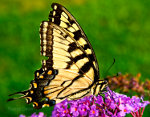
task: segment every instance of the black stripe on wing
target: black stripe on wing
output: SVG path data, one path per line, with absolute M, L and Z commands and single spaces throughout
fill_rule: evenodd
M 40 31 L 41 43 L 41 54 L 48 57 L 48 60 L 43 60 L 43 68 L 46 70 L 51 68 L 54 69 L 78 69 L 78 73 L 82 74 L 86 74 L 89 70 L 92 67 L 94 71 L 94 75 L 95 75 L 94 79 L 92 78 L 90 79 L 93 79 L 93 82 L 97 80 L 98 76 L 97 77 L 97 72 L 94 66 L 87 53 L 83 49 L 81 46 L 79 46 L 77 42 L 62 28 L 50 22 L 46 21 L 44 22 L 42 22 Z M 58 44 L 59 42 L 59 46 L 58 48 Z M 60 58 L 63 57 L 64 59 Z
M 52 22 L 57 25 L 63 28 L 76 40 L 78 44 L 82 47 L 89 57 L 91 61 L 93 61 L 94 66 L 97 71 L 97 75 L 99 76 L 99 69 L 96 57 L 92 47 L 90 43 L 85 34 L 78 23 L 77 22 L 75 18 L 70 14 L 68 10 L 61 5 L 56 3 L 53 3 L 52 5 L 53 11 L 50 12 L 49 17 L 50 22 Z

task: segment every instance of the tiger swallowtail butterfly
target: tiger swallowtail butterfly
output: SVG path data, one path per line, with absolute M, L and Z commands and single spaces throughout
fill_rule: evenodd
M 7 101 L 15 100 L 16 99 L 25 98 L 27 104 L 33 103 L 34 108 L 38 109 L 47 106 L 51 106 L 56 104 L 66 99 L 73 100 L 81 98 L 85 96 L 92 95 L 96 95 L 100 93 L 107 85 L 107 80 L 99 80 L 99 69 L 96 57 L 92 47 L 85 34 L 73 16 L 69 12 L 68 10 L 61 5 L 53 2 L 52 6 L 52 10 L 49 15 L 49 21 L 43 21 L 40 26 L 40 39 L 41 55 L 48 58 L 42 61 L 42 67 L 38 70 L 35 71 L 35 78 L 31 81 L 30 85 L 31 85 L 29 89 L 25 91 L 18 92 L 10 95 L 19 94 L 23 94 L 23 96 L 16 98 L 11 98 Z

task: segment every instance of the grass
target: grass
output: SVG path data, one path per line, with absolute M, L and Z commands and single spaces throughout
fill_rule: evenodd
M 2 116 L 17 116 L 22 113 L 28 115 L 36 111 L 42 111 L 50 115 L 49 108 L 44 108 L 40 110 L 36 110 L 32 108 L 32 105 L 25 104 L 25 100 L 19 100 L 7 103 L 8 95 L 14 92 L 23 90 L 28 89 L 30 81 L 34 78 L 33 72 L 41 67 L 40 45 L 39 30 L 39 26 L 42 20 L 48 20 L 48 15 L 50 8 L 51 2 L 56 2 L 60 3 L 66 7 L 75 17 L 84 30 L 92 45 L 95 51 L 99 64 L 101 76 L 102 78 L 108 75 L 114 75 L 118 72 L 125 73 L 130 73 L 134 75 L 140 72 L 143 76 L 143 80 L 150 77 L 150 56 L 149 52 L 150 48 L 149 44 L 150 42 L 149 36 L 150 38 L 150 19 L 149 10 L 150 6 L 149 1 L 133 0 L 132 1 L 126 0 L 127 1 L 117 0 L 114 1 L 110 0 L 96 0 L 92 1 L 80 0 L 74 0 L 70 2 L 64 0 L 60 2 L 55 0 L 50 1 L 34 0 L 30 1 L 28 0 L 24 1 L 14 0 L 10 2 L 9 0 L 1 0 L 0 9 L 0 40 L 1 38 L 0 47 L 0 87 L 1 91 L 0 96 L 1 96 L 0 101 L 0 112 Z M 113 58 L 115 58 L 116 62 L 110 70 L 106 73 L 107 70 L 112 63 L 113 62 Z M 148 111 L 149 107 L 145 109 L 144 117 L 149 116 Z

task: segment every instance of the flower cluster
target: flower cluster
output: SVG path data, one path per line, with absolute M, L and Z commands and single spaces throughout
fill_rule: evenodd
M 46 117 L 43 112 L 39 112 L 39 114 L 34 113 L 29 117 Z M 26 116 L 21 114 L 19 117 L 26 117 Z
M 58 104 L 56 104 L 52 113 L 52 117 L 73 117 L 71 116 L 77 117 L 82 116 L 99 117 L 97 116 L 106 117 L 122 117 L 129 113 L 131 113 L 133 117 L 134 115 L 135 114 L 139 112 L 137 111 L 142 109 L 140 108 L 144 108 L 146 105 L 150 104 L 148 101 L 144 101 L 141 99 L 137 97 L 133 96 L 132 98 L 128 97 L 127 96 L 122 94 L 116 93 L 110 90 L 106 91 L 108 92 L 104 92 L 104 96 L 99 95 L 97 96 L 91 96 L 85 97 L 81 99 L 69 101 L 68 100 L 64 100 L 64 101 Z M 144 113 L 140 111 L 139 113 L 141 114 L 140 116 Z
M 149 97 L 150 100 L 150 80 L 148 79 L 144 80 L 146 81 L 144 82 L 140 80 L 141 74 L 139 73 L 135 76 L 133 76 L 129 74 L 125 74 L 125 75 L 120 74 L 117 76 L 106 77 L 109 79 L 109 83 L 110 89 L 115 90 L 115 89 L 119 89 L 121 93 L 122 92 L 125 92 L 130 93 L 130 91 L 132 91 L 131 93 L 133 93 L 133 91 L 136 92 L 137 95 L 140 96 Z

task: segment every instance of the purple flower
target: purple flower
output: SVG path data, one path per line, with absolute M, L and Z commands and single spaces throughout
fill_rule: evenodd
M 38 117 L 45 117 L 43 112 L 39 112 L 39 113 Z
M 46 117 L 43 112 L 39 112 L 39 114 L 34 113 L 29 117 Z M 26 116 L 21 114 L 19 117 L 26 117 Z
M 90 96 L 85 97 L 81 99 L 69 101 L 66 100 L 60 103 L 55 105 L 53 112 L 52 117 L 54 117 L 57 115 L 63 115 L 64 110 L 65 110 L 66 116 L 88 116 L 92 117 L 96 116 L 107 117 L 122 117 L 129 113 L 136 112 L 141 108 L 145 107 L 146 105 L 150 104 L 148 101 L 144 101 L 141 99 L 137 97 L 133 96 L 132 98 L 128 97 L 127 96 L 122 94 L 116 93 L 108 89 L 108 91 L 104 92 L 104 96 L 102 97 L 101 95 L 95 96 L 92 95 Z M 64 103 L 67 103 L 65 106 Z
M 91 107 L 91 109 L 89 113 L 89 116 L 91 117 L 95 117 L 99 115 L 99 113 L 97 109 L 96 110 L 96 105 L 94 103 Z
M 37 113 L 34 113 L 30 116 L 33 117 L 37 117 L 39 116 L 35 114 Z
M 46 117 L 43 112 L 39 112 L 39 114 L 34 113 L 29 117 Z
M 22 114 L 20 115 L 18 116 L 20 117 L 26 117 L 26 116 Z
M 103 104 L 103 100 L 102 96 L 98 95 L 96 101 L 94 102 L 102 106 Z
M 119 111 L 118 115 L 123 116 L 127 115 L 126 114 L 126 113 L 130 113 L 133 109 L 130 105 L 126 104 L 121 104 L 119 105 L 120 113 Z
M 79 114 L 78 107 L 75 105 L 74 105 L 70 107 L 70 114 L 71 112 L 73 116 L 78 116 Z
M 80 104 L 78 108 L 79 110 L 79 114 L 82 116 L 87 116 L 88 112 L 90 109 L 88 105 L 84 104 Z
M 132 116 L 140 115 L 140 117 L 142 117 L 144 109 L 150 102 L 148 101 L 143 101 L 143 98 L 141 98 L 134 96 L 132 98 L 128 97 L 125 95 L 117 93 L 114 92 L 109 89 L 107 91 L 103 93 L 105 95 L 103 96 L 99 95 L 97 96 L 93 96 L 93 95 L 85 97 L 81 99 L 68 101 L 69 100 L 65 100 L 60 103 L 56 104 L 52 113 L 52 117 L 78 117 L 82 116 L 97 117 L 97 116 L 104 117 L 123 117 L 127 114 L 131 113 Z M 45 117 L 44 113 L 40 112 L 38 115 L 35 113 L 32 114 L 31 117 Z M 25 117 L 24 115 L 20 115 L 20 117 Z M 141 108 L 143 108 L 142 111 L 141 113 Z

